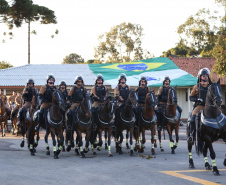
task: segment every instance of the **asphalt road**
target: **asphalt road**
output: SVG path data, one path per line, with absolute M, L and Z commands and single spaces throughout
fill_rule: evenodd
M 13 136 L 8 132 L 5 137 L 0 138 L 0 185 L 22 185 L 30 184 L 34 185 L 49 184 L 92 184 L 96 185 L 117 184 L 140 184 L 144 185 L 157 184 L 177 185 L 200 184 L 226 184 L 226 169 L 223 165 L 223 161 L 225 157 L 226 151 L 224 142 L 214 143 L 214 148 L 217 156 L 216 161 L 221 176 L 214 176 L 211 171 L 206 171 L 204 167 L 204 161 L 203 156 L 198 157 L 193 149 L 193 157 L 196 169 L 189 169 L 188 164 L 188 155 L 185 131 L 185 126 L 180 126 L 180 139 L 176 154 L 171 154 L 168 138 L 162 142 L 165 151 L 161 152 L 158 145 L 156 149 L 156 155 L 151 155 L 150 133 L 147 133 L 147 141 L 145 150 L 143 154 L 135 153 L 134 157 L 129 156 L 129 151 L 125 147 L 125 141 L 123 147 L 124 155 L 115 154 L 114 142 L 112 142 L 112 151 L 113 157 L 107 157 L 107 150 L 98 151 L 96 156 L 92 155 L 91 151 L 87 152 L 85 160 L 74 154 L 74 149 L 70 152 L 63 152 L 59 155 L 59 159 L 53 159 L 52 144 L 51 139 L 49 143 L 51 149 L 51 156 L 45 155 L 45 144 L 43 140 L 44 131 L 42 132 L 41 137 L 37 151 L 36 156 L 31 156 L 29 152 L 26 143 L 24 148 L 20 148 L 21 136 Z M 210 157 L 208 162 L 211 164 Z

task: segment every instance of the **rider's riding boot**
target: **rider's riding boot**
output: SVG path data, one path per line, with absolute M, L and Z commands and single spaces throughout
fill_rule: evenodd
M 196 115 L 193 115 L 190 121 L 190 132 L 188 138 L 189 141 L 192 142 L 194 141 L 194 137 L 193 139 L 195 128 L 195 123 Z
M 35 131 L 38 131 L 39 130 L 41 125 L 43 121 L 43 117 L 45 109 L 43 108 L 42 108 L 39 113 L 38 121 L 38 125 L 35 127 Z
M 23 109 L 22 107 L 19 111 L 19 116 L 18 114 L 19 122 L 17 124 L 18 127 L 22 127 L 21 126 L 23 119 Z
M 72 112 L 70 109 L 67 113 L 67 130 L 71 130 L 72 128 L 72 123 L 73 119 L 72 116 Z

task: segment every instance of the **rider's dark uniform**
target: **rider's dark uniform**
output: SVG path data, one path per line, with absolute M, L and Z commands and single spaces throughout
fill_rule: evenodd
M 160 131 L 163 126 L 164 118 L 163 111 L 165 111 L 165 107 L 167 103 L 168 99 L 168 94 L 170 86 L 169 84 L 168 88 L 164 82 L 168 80 L 170 84 L 170 79 L 169 77 L 165 77 L 163 83 L 163 84 L 159 89 L 157 95 L 157 109 L 156 111 L 158 119 L 159 125 L 159 127 Z M 178 104 L 177 106 L 177 109 L 179 112 L 181 116 L 182 110 L 182 109 Z
M 209 85 L 209 72 L 208 70 L 204 68 L 205 69 L 201 69 L 198 76 L 198 81 L 196 85 L 194 86 L 192 90 L 189 98 L 190 100 L 191 101 L 195 103 L 193 108 L 192 115 L 192 116 L 190 120 L 190 126 L 189 124 L 190 130 L 190 135 L 188 139 L 190 139 L 192 142 L 192 138 L 191 135 L 193 135 L 195 129 L 195 125 L 196 115 L 200 113 L 201 110 L 204 110 L 206 98 L 207 92 Z M 208 75 L 208 79 L 207 81 L 201 80 L 201 76 L 203 75 Z
M 64 100 L 64 102 L 67 102 L 69 92 L 71 91 L 67 90 L 66 86 L 67 88 L 67 86 L 65 81 L 60 81 L 58 90 L 62 93 L 62 96 Z M 63 89 L 62 86 L 65 86 Z
M 52 87 L 48 85 L 48 81 L 51 79 L 53 79 L 55 83 L 55 79 L 53 75 L 48 75 L 47 78 L 47 84 L 41 87 L 41 88 L 39 92 L 39 99 L 41 100 L 41 104 L 40 108 L 38 124 L 35 129 L 36 130 L 38 130 L 39 129 L 41 124 L 44 122 L 43 117 L 44 119 L 44 114 L 45 110 L 49 108 L 52 104 L 52 95 L 55 90 L 56 90 L 56 86 L 53 85 Z
M 84 84 L 83 79 L 81 76 L 76 76 L 74 85 L 69 92 L 67 100 L 67 103 L 71 103 L 71 107 L 68 110 L 66 114 L 67 114 L 67 122 L 66 124 L 68 129 L 71 129 L 71 127 L 73 119 L 73 112 L 75 112 L 83 99 L 84 98 L 86 93 L 86 88 L 82 85 L 83 86 L 79 86 L 77 83 L 78 80 L 82 80 L 83 85 Z

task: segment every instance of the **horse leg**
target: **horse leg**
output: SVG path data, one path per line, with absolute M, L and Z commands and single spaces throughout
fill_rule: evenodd
M 161 138 L 161 130 L 158 130 L 158 135 L 160 148 L 161 152 L 164 152 L 164 148 L 162 147 Z
M 175 154 L 174 145 L 174 141 L 172 137 L 172 131 L 170 125 L 167 124 L 167 128 L 166 126 L 169 136 L 170 144 L 171 151 L 171 154 Z
M 109 149 L 108 148 L 108 139 L 107 141 L 108 135 L 108 130 L 110 129 L 105 129 L 105 136 L 104 134 L 105 138 L 105 150 Z
M 82 134 L 79 130 L 77 133 L 77 134 L 79 141 L 78 145 L 80 152 L 81 158 L 85 158 L 85 155 L 83 151 L 83 147 Z
M 152 130 L 153 130 L 154 140 L 154 148 L 157 148 L 157 142 L 156 129 L 156 124 L 154 124 Z
M 63 130 L 62 128 L 58 133 L 59 133 L 58 146 L 59 146 L 57 152 L 57 157 L 59 155 L 63 148 L 64 141 Z
M 113 157 L 112 153 L 111 152 L 111 140 L 112 128 L 109 128 L 108 131 L 108 157 Z
M 24 141 L 25 143 L 24 138 L 25 132 L 24 125 L 22 123 L 21 126 L 22 140 L 20 146 L 20 147 L 24 147 Z
M 86 142 L 85 147 L 83 151 L 85 153 L 87 153 L 89 150 L 89 145 L 91 134 L 91 129 L 89 129 L 86 133 Z
M 192 156 L 192 151 L 191 153 L 192 149 L 192 145 L 190 141 L 187 141 L 189 154 L 189 168 L 195 168 Z
M 151 132 L 151 139 L 152 147 L 151 151 L 152 155 L 155 155 L 155 144 L 154 143 L 156 142 L 155 138 L 156 134 L 155 136 L 156 131 L 155 130 L 155 126 L 152 126 L 151 130 L 150 128 Z
M 80 156 L 79 149 L 79 140 L 77 132 L 76 133 L 77 137 L 76 135 L 76 143 L 75 152 L 77 156 Z
M 144 127 L 139 128 L 141 129 L 142 137 L 141 143 L 141 147 L 139 151 L 139 153 L 143 153 L 144 151 L 145 135 L 144 137 L 145 133 L 145 131 Z
M 57 154 L 56 146 L 56 142 L 55 135 L 51 130 L 51 134 L 53 147 L 54 159 L 58 159 L 59 158 Z
M 133 143 L 133 135 L 134 127 L 131 127 L 130 130 L 130 156 L 134 156 Z
M 206 171 L 207 170 L 212 170 L 209 164 L 207 156 L 207 150 L 208 148 L 206 144 L 204 142 L 203 153 L 205 164 Z
M 49 131 L 48 133 L 46 132 L 45 136 L 46 150 L 46 155 L 50 155 L 50 149 L 48 143 L 48 137 Z
M 136 142 L 135 143 L 134 151 L 139 151 L 140 150 L 139 141 L 139 136 L 138 129 L 134 131 L 134 137 Z
M 91 147 L 93 155 L 97 155 L 96 154 L 94 146 L 94 143 L 96 139 L 96 132 L 97 131 L 93 130 L 91 132 Z
M 123 154 L 124 152 L 123 153 L 122 149 L 123 135 L 123 134 L 122 130 L 119 135 L 120 136 L 119 145 L 119 154 Z
M 218 169 L 216 165 L 215 157 L 216 157 L 215 153 L 213 149 L 212 143 L 209 141 L 209 146 L 210 156 L 212 161 L 213 173 L 215 176 L 219 176 L 220 174 Z
M 31 156 L 35 156 L 34 147 L 34 137 L 35 133 L 34 130 L 33 125 L 31 125 L 28 131 L 28 146 Z
M 129 149 L 130 148 L 128 142 L 129 135 L 129 131 L 127 129 L 126 134 L 126 149 Z
M 98 129 L 99 141 L 99 145 L 98 143 L 99 147 L 96 149 L 99 151 L 101 151 L 103 142 L 102 139 L 102 133 L 101 129 Z
M 173 147 L 175 150 L 177 148 L 179 140 L 179 122 L 176 126 L 175 131 L 176 138 L 176 142 L 174 146 Z

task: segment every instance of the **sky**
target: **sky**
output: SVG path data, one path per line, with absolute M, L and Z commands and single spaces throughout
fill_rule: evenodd
M 98 44 L 98 36 L 106 32 L 110 31 L 111 27 L 118 25 L 124 22 L 130 22 L 134 24 L 140 24 L 143 28 L 144 37 L 143 35 L 142 45 L 143 49 L 148 51 L 156 57 L 162 55 L 162 52 L 174 47 L 179 40 L 179 36 L 177 33 L 177 28 L 186 21 L 189 16 L 195 14 L 199 9 L 206 8 L 211 8 L 215 5 L 214 0 L 138 0 L 116 0 L 112 1 L 106 0 L 84 0 L 80 1 L 70 0 L 33 0 L 34 4 L 45 6 L 54 11 L 58 22 L 56 25 L 42 25 L 36 22 L 31 23 L 31 29 L 36 31 L 38 35 L 31 35 L 31 64 L 60 64 L 66 56 L 72 53 L 79 54 L 86 61 L 90 59 L 94 59 L 94 49 Z M 10 63 L 14 66 L 26 65 L 28 62 L 28 41 L 27 24 L 23 24 L 22 28 L 15 28 L 12 30 L 14 35 L 13 39 L 9 39 L 9 36 L 4 36 L 2 32 L 8 32 L 7 26 L 0 22 L 0 61 L 5 61 Z M 57 28 L 60 34 L 56 35 L 52 40 L 51 36 Z M 5 43 L 1 43 L 4 38 Z

